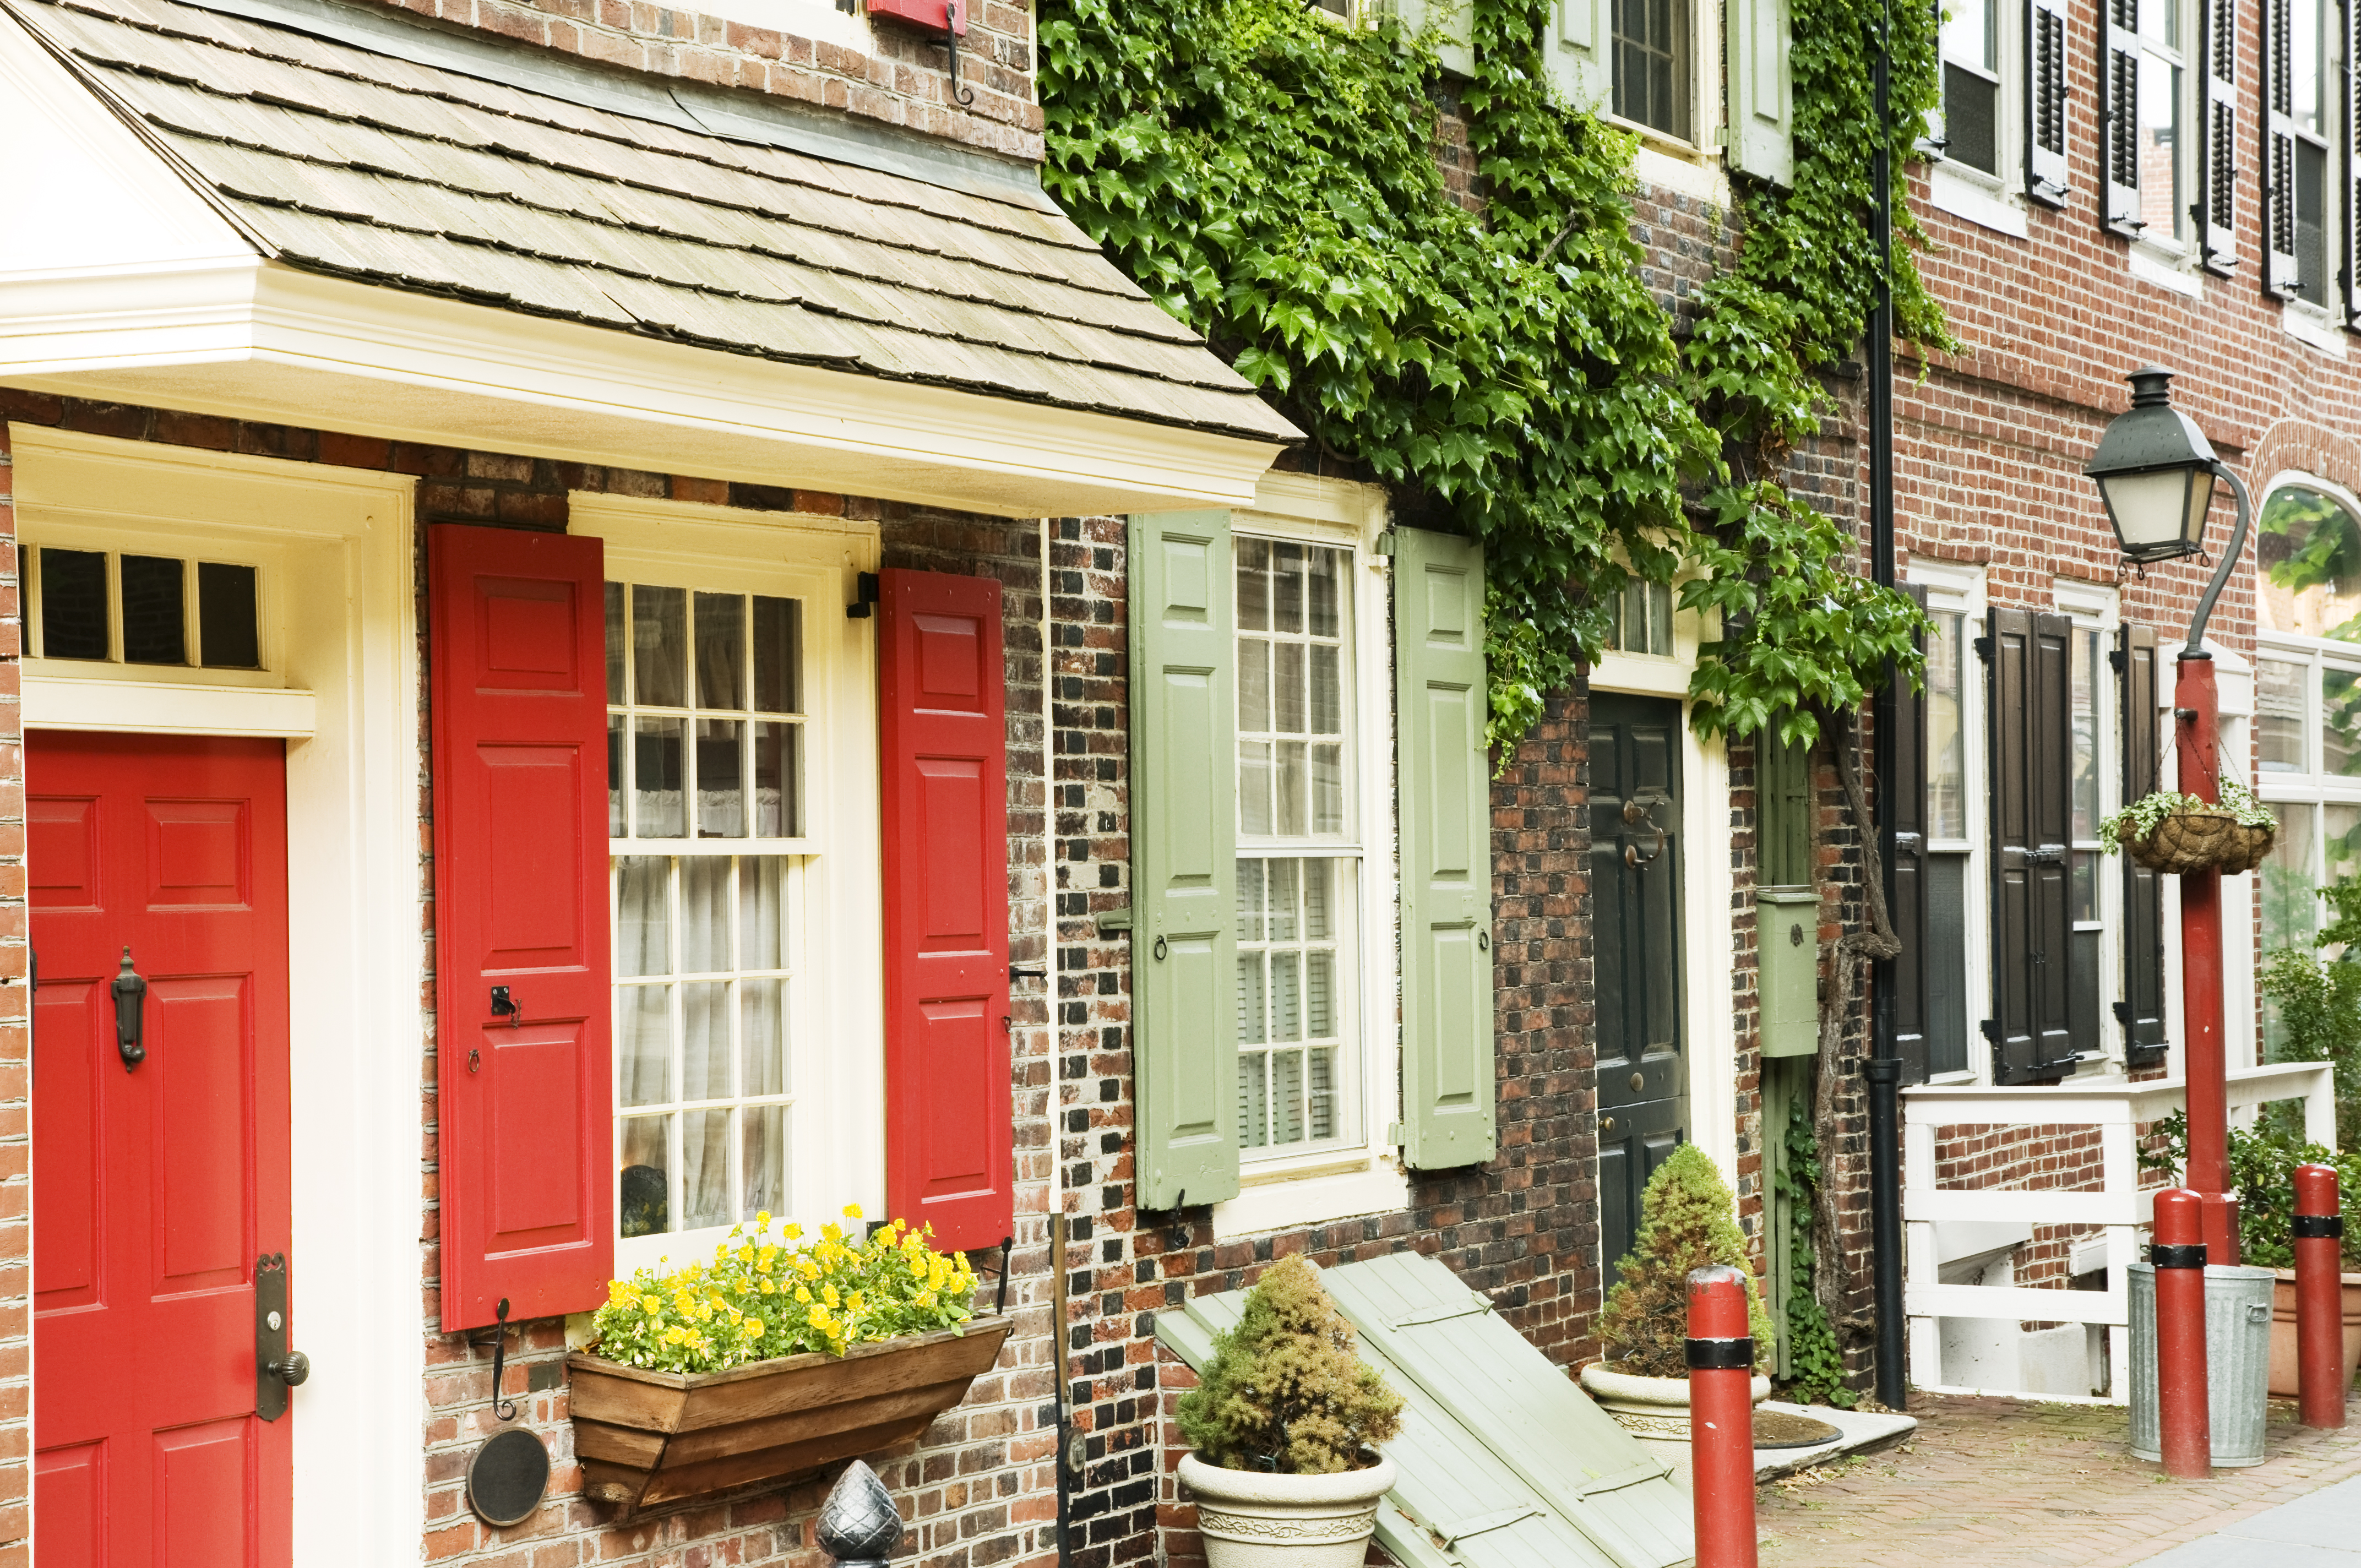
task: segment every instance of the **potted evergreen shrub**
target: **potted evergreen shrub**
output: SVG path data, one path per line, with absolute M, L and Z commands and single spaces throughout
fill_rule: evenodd
M 2099 838 L 2106 853 L 2120 848 L 2140 864 L 2163 874 L 2184 874 L 2213 868 L 2227 875 L 2249 871 L 2261 864 L 2272 847 L 2278 822 L 2236 776 L 2225 773 L 2219 778 L 2219 804 L 2209 803 L 2193 795 L 2160 790 L 2132 803 L 2102 821 Z
M 1587 1395 L 1646 1447 L 1671 1464 L 1686 1486 L 1689 1464 L 1689 1387 L 1686 1357 L 1687 1276 L 1694 1268 L 1718 1264 L 1737 1267 L 1746 1277 L 1751 1332 L 1757 1351 L 1752 1397 L 1758 1404 L 1770 1394 L 1767 1368 L 1774 1351 L 1769 1317 L 1734 1216 L 1735 1198 L 1708 1157 L 1692 1144 L 1677 1146 L 1651 1179 L 1642 1195 L 1641 1231 L 1601 1312 L 1598 1326 L 1606 1360 L 1584 1367 L 1579 1380 Z
M 1395 1467 L 1376 1450 L 1399 1432 L 1401 1398 L 1358 1354 L 1356 1336 L 1321 1283 L 1316 1267 L 1298 1255 L 1274 1265 L 1248 1294 L 1236 1329 L 1218 1337 L 1197 1386 L 1178 1401 L 1177 1420 L 1192 1451 L 1180 1460 L 1180 1481 L 1198 1505 L 1198 1523 L 1211 1568 L 1356 1568 L 1374 1530 L 1378 1501 L 1395 1481 Z
M 711 1261 L 611 1282 L 609 1302 L 594 1315 L 592 1346 L 568 1356 L 570 1410 L 586 1497 L 611 1508 L 613 1523 L 629 1522 L 643 1512 L 754 1484 L 812 1475 L 832 1462 L 884 1449 L 918 1436 L 937 1414 L 960 1403 L 973 1378 L 993 1365 L 1010 1328 L 1006 1316 L 975 1317 L 976 1277 L 965 1256 L 935 1252 L 926 1235 L 895 1220 L 858 1243 L 833 1221 L 808 1242 L 792 1223 L 774 1236 L 766 1212 L 749 1228 L 734 1227 Z

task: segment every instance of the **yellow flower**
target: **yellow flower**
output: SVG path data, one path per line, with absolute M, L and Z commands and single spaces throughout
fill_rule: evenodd
M 795 1298 L 800 1303 L 808 1305 L 814 1300 L 810 1291 L 807 1287 L 798 1286 L 795 1292 Z
M 765 1295 L 773 1295 L 776 1293 L 778 1288 L 774 1282 L 764 1277 L 759 1284 L 760 1293 Z
M 862 1216 L 862 1207 L 857 1203 L 847 1204 L 842 1211 L 843 1216 L 850 1219 L 860 1220 Z
M 829 1309 L 837 1309 L 840 1303 L 840 1293 L 833 1283 L 823 1286 L 823 1296 Z
M 827 1245 L 840 1242 L 845 1233 L 836 1223 L 830 1222 L 824 1224 L 822 1234 Z
M 799 1225 L 792 1222 L 784 1226 L 783 1234 L 787 1241 L 799 1240 L 803 1234 Z
M 640 1296 L 638 1303 L 643 1312 L 650 1316 L 657 1315 L 661 1310 L 662 1303 L 656 1296 L 651 1294 Z
M 863 1310 L 864 1293 L 857 1288 L 849 1293 L 847 1299 L 849 1310 L 853 1312 L 858 1312 Z
M 937 1305 L 937 1297 L 935 1291 L 930 1288 L 920 1291 L 915 1299 L 915 1304 L 923 1309 L 931 1309 Z
M 773 1217 L 768 1210 L 760 1210 L 756 1217 L 755 1223 L 758 1231 L 765 1229 L 770 1225 Z

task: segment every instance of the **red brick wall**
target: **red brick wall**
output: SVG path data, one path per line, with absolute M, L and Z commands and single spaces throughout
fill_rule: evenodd
M 1038 162 L 1042 156 L 1041 119 L 1032 82 L 1033 19 L 1028 6 L 1002 0 L 971 0 L 968 33 L 961 40 L 961 81 L 974 93 L 972 105 L 953 101 L 942 37 L 881 17 L 870 25 L 874 46 L 865 51 L 790 30 L 756 27 L 647 0 L 383 0 L 389 4 L 467 27 L 518 38 L 587 60 L 768 93 L 908 129 L 1014 159 Z M 847 20 L 814 0 L 812 32 L 827 34 L 829 22 Z
M 29 1051 L 23 760 L 20 688 L 21 629 L 12 467 L 5 410 L 0 411 L 0 1568 L 24 1568 L 30 1561 L 30 1204 Z

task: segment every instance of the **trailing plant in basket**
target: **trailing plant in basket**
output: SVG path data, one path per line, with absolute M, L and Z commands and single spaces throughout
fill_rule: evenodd
M 1202 1459 L 1221 1468 L 1304 1475 L 1334 1474 L 1364 1467 L 1364 1452 L 1398 1435 L 1402 1400 L 1376 1370 L 1358 1357 L 1356 1334 L 1321 1284 L 1316 1267 L 1298 1255 L 1274 1265 L 1248 1294 L 1238 1326 L 1217 1338 L 1196 1387 L 1180 1396 L 1176 1414 L 1183 1434 Z
M 977 1279 L 964 1255 L 938 1254 L 927 1242 L 931 1227 L 918 1231 L 895 1219 L 858 1245 L 832 1221 L 817 1239 L 804 1243 L 799 1225 L 786 1223 L 774 1241 L 768 1212 L 759 1213 L 752 1227 L 734 1226 L 708 1264 L 692 1263 L 668 1274 L 647 1268 L 609 1285 L 610 1298 L 593 1318 L 597 1354 L 629 1365 L 676 1373 L 710 1373 L 764 1359 L 816 1351 L 841 1356 L 851 1345 L 954 1327 L 971 1319 Z M 858 1204 L 844 1210 L 847 1219 L 861 1219 Z
M 2102 819 L 2099 837 L 2104 852 L 2113 853 L 2124 845 L 2147 839 L 2168 817 L 2227 810 L 2241 827 L 2277 828 L 2277 819 L 2235 776 L 2224 773 L 2219 780 L 2219 806 L 2190 794 L 2169 791 L 2155 792 Z
M 1732 1266 L 1745 1276 L 1751 1332 L 1755 1343 L 1757 1371 L 1768 1370 L 1773 1348 L 1772 1327 L 1744 1243 L 1734 1220 L 1735 1199 L 1709 1157 L 1692 1144 L 1677 1146 L 1650 1179 L 1642 1196 L 1642 1223 L 1632 1250 L 1619 1265 L 1620 1278 L 1609 1293 L 1598 1322 L 1609 1370 L 1641 1376 L 1686 1378 L 1686 1278 L 1692 1269 L 1715 1264 Z

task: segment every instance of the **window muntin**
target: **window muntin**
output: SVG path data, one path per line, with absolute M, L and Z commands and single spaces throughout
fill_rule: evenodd
M 801 604 L 792 598 L 609 582 L 606 589 L 610 838 L 636 839 L 795 839 L 804 834 Z
M 1290 1155 L 1356 1138 L 1359 872 L 1353 709 L 1356 676 L 1351 550 L 1327 545 L 1238 534 L 1234 541 L 1238 690 L 1238 1083 L 1241 1149 L 1246 1159 Z
M 762 1210 L 785 1212 L 796 1107 L 790 1054 L 807 860 L 785 847 L 805 834 L 805 649 L 800 599 L 645 583 L 606 584 L 611 904 L 613 921 L 619 1234 L 627 1240 L 736 1224 Z
M 1612 14 L 1613 40 L 1612 83 L 1613 109 L 1618 116 L 1684 140 L 1692 139 L 1691 92 L 1692 18 L 1690 7 L 1681 0 L 1614 0 Z
M 262 668 L 259 568 L 253 564 L 199 560 L 147 553 L 43 545 L 25 549 L 33 609 L 27 618 L 32 657 L 115 665 L 253 670 Z
M 2000 90 L 2000 0 L 1953 0 L 1945 5 L 1940 35 L 1943 72 L 1944 156 L 1949 160 L 1996 176 L 1999 170 Z
M 2182 134 L 2185 70 L 2181 0 L 2139 0 L 2138 11 L 2141 53 L 2136 110 L 2138 172 L 2143 238 L 2153 242 L 2184 242 L 2189 218 L 2181 151 L 2187 141 Z
M 1608 601 L 1609 625 L 1607 646 L 1614 651 L 1671 657 L 1674 652 L 1672 585 L 1632 577 L 1628 579 L 1621 592 Z

